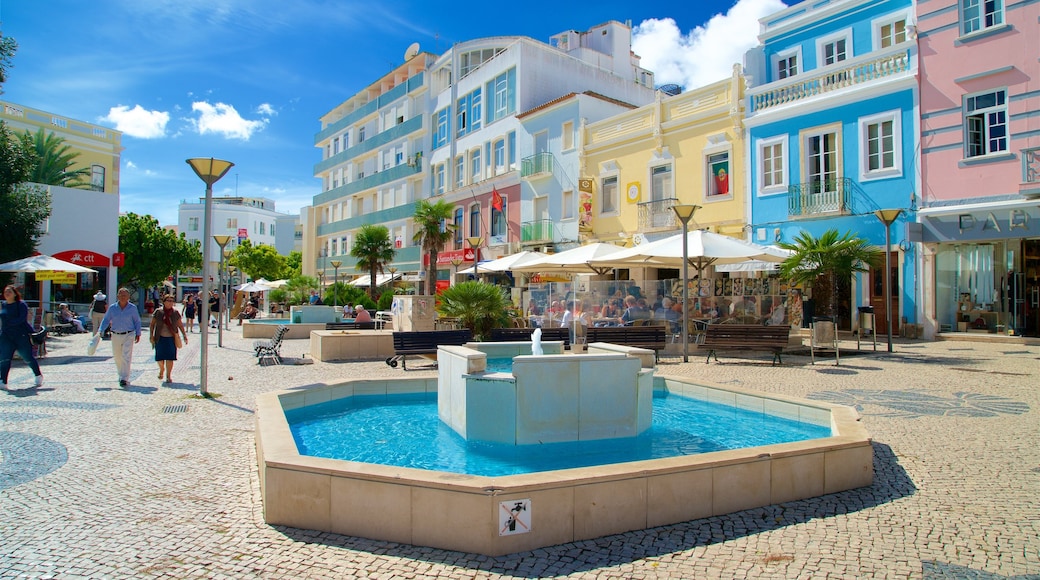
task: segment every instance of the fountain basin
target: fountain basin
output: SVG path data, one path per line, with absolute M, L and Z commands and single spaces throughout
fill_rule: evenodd
M 871 442 L 854 409 L 725 386 L 700 384 L 685 378 L 658 375 L 652 378 L 653 389 L 831 427 L 832 437 L 695 455 L 499 477 L 475 476 L 322 458 L 299 455 L 284 411 L 350 396 L 437 392 L 437 378 L 354 380 L 297 391 L 276 392 L 258 396 L 256 440 L 265 522 L 273 524 L 494 556 L 718 515 L 871 485 L 873 474 Z M 519 517 L 510 530 L 509 514 Z

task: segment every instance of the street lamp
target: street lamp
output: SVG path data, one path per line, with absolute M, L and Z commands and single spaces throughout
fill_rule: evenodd
M 689 346 L 689 320 L 688 269 L 689 265 L 688 254 L 688 225 L 694 214 L 702 206 L 692 205 L 672 205 L 673 210 L 682 224 L 683 245 L 682 256 L 682 299 L 683 303 L 682 314 L 683 362 L 688 362 Z
M 903 211 L 900 209 L 881 209 L 874 212 L 875 216 L 885 225 L 885 261 L 884 284 L 884 296 L 886 309 L 887 343 L 888 352 L 893 352 L 892 338 L 893 316 L 891 305 L 891 281 L 890 258 L 890 226 L 899 216 Z
M 329 263 L 334 266 L 334 282 L 332 286 L 334 298 L 334 310 L 338 305 L 338 295 L 337 291 L 338 279 L 338 269 L 342 264 L 342 260 L 333 260 Z
M 235 266 L 228 264 L 227 267 L 227 278 L 228 293 L 233 295 L 238 293 L 237 292 L 233 293 L 234 287 L 234 275 L 237 270 Z M 230 306 L 226 308 L 227 314 L 225 318 L 225 330 L 230 330 L 229 326 L 231 315 L 231 308 Z M 232 304 L 234 304 L 235 300 L 232 300 Z M 232 252 L 228 251 L 229 255 Z
M 454 268 L 454 273 L 452 278 L 451 285 L 454 285 L 457 281 L 457 275 L 459 266 L 462 264 L 463 260 L 459 257 L 455 257 L 451 258 L 450 262 Z
M 474 251 L 474 275 L 476 278 L 479 274 L 479 269 L 480 247 L 483 241 L 483 239 L 479 236 L 471 236 L 467 238 L 467 242 Z
M 204 297 L 209 295 L 209 278 L 206 273 L 209 264 L 210 250 L 211 222 L 210 218 L 212 203 L 212 185 L 223 177 L 234 164 L 230 162 L 213 158 L 193 158 L 186 160 L 198 177 L 206 184 L 204 210 L 203 247 L 203 281 L 202 290 Z M 207 380 L 208 376 L 208 332 L 204 331 L 201 335 L 200 358 L 200 376 L 199 395 L 208 396 Z
M 225 248 L 223 252 L 225 263 L 226 284 L 224 293 L 225 301 L 223 305 L 224 309 L 222 315 L 225 322 L 225 330 L 230 330 L 229 325 L 231 308 L 228 299 L 232 305 L 234 302 L 234 294 L 232 286 L 231 274 L 234 269 L 230 262 L 230 258 L 234 252 L 229 248 Z
M 322 296 L 325 294 L 324 279 L 325 273 L 322 271 L 318 271 L 317 275 L 319 279 L 319 295 Z
M 222 340 L 224 312 L 223 309 L 226 305 L 226 299 L 224 279 L 224 268 L 225 258 L 228 254 L 225 251 L 225 247 L 231 239 L 231 235 L 214 235 L 213 238 L 220 248 L 220 256 L 217 280 L 218 278 L 218 310 L 216 315 L 216 319 L 218 331 L 218 347 L 222 347 Z

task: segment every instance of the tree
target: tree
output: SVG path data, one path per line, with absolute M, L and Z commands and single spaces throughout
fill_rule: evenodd
M 357 259 L 355 267 L 358 271 L 363 272 L 367 271 L 370 275 L 369 295 L 374 302 L 377 296 L 378 288 L 376 284 L 377 273 L 382 273 L 387 265 L 393 262 L 396 252 L 386 226 L 374 224 L 366 224 L 361 226 L 355 239 L 350 255 Z
M 510 304 L 503 289 L 496 285 L 478 281 L 467 281 L 450 286 L 441 293 L 437 311 L 444 316 L 457 318 L 462 326 L 469 329 L 477 340 L 482 340 L 489 335 L 491 329 L 506 326 L 510 321 L 508 310 Z
M 13 38 L 5 37 L 0 32 L 0 85 L 6 82 L 8 70 L 10 66 L 9 62 L 13 59 L 18 47 L 17 43 Z M 3 90 L 0 90 L 0 94 L 2 94 Z
M 235 248 L 231 257 L 231 264 L 235 266 L 242 272 L 255 280 L 261 278 L 272 280 L 282 279 L 285 270 L 286 258 L 278 254 L 276 249 L 272 246 L 266 245 L 253 245 L 247 238 Z
M 125 263 L 119 270 L 119 282 L 121 286 L 149 287 L 161 284 L 163 280 L 179 271 L 196 271 L 202 268 L 201 244 L 197 241 L 188 241 L 183 233 L 179 234 L 161 227 L 156 219 L 149 215 L 142 216 L 132 213 L 119 216 L 119 250 L 125 254 Z
M 426 279 L 426 293 L 431 294 L 435 293 L 438 255 L 453 238 L 457 225 L 448 221 L 452 219 L 453 205 L 441 199 L 432 203 L 428 200 L 421 200 L 417 202 L 414 217 L 416 229 L 413 239 L 429 257 Z
M 84 167 L 70 170 L 79 154 L 66 144 L 65 140 L 52 132 L 45 133 L 41 127 L 35 134 L 27 131 L 26 135 L 30 138 L 38 160 L 28 181 L 39 184 L 78 188 L 86 188 L 90 186 L 91 169 Z
M 795 252 L 780 265 L 780 275 L 797 284 L 809 284 L 828 297 L 827 309 L 822 313 L 831 316 L 838 316 L 839 286 L 841 281 L 850 279 L 855 273 L 868 271 L 868 265 L 877 264 L 883 256 L 881 252 L 870 247 L 866 240 L 856 237 L 850 231 L 841 236 L 836 229 L 826 230 L 819 238 L 814 238 L 809 232 L 801 231 L 793 243 L 779 243 L 779 247 Z
M 45 232 L 44 227 L 45 221 L 51 214 L 51 199 L 47 190 L 27 183 L 36 158 L 30 143 L 22 136 L 14 136 L 5 125 L 0 121 L 0 231 L 4 240 L 0 245 L 0 263 L 23 258 L 33 254 Z
M 302 253 L 293 249 L 286 259 L 282 273 L 277 278 L 273 278 L 270 280 L 281 279 L 287 279 L 302 274 Z

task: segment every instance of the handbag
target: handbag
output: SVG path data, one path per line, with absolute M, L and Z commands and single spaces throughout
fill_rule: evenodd
M 47 328 L 43 327 L 41 330 L 31 333 L 29 336 L 31 344 L 38 346 L 44 344 L 46 340 Z
M 174 336 L 174 340 L 176 348 L 179 349 L 183 347 L 182 337 L 179 333 L 175 333 Z

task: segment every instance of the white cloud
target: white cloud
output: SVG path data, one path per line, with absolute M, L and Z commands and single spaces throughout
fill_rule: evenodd
M 641 65 L 655 73 L 655 81 L 658 85 L 673 83 L 692 89 L 725 79 L 731 75 L 733 65 L 742 63 L 744 52 L 758 44 L 759 19 L 788 7 L 779 0 L 739 0 L 724 14 L 716 14 L 706 24 L 696 27 L 684 36 L 672 18 L 646 20 L 633 29 L 633 51 L 642 58 Z
M 109 122 L 114 124 L 116 129 L 129 136 L 145 139 L 159 138 L 165 136 L 166 126 L 170 118 L 169 112 L 160 111 L 149 111 L 136 104 L 133 109 L 123 105 L 111 107 L 108 116 L 100 118 L 100 122 Z
M 204 101 L 192 103 L 192 110 L 199 113 L 199 118 L 191 120 L 200 135 L 211 133 L 220 134 L 229 139 L 249 140 L 252 135 L 266 126 L 267 119 L 253 121 L 242 118 L 233 106 L 223 103 L 210 104 Z
M 271 104 L 267 103 L 263 103 L 257 107 L 256 113 L 261 115 L 268 116 L 273 116 L 277 114 L 276 110 L 275 110 Z

